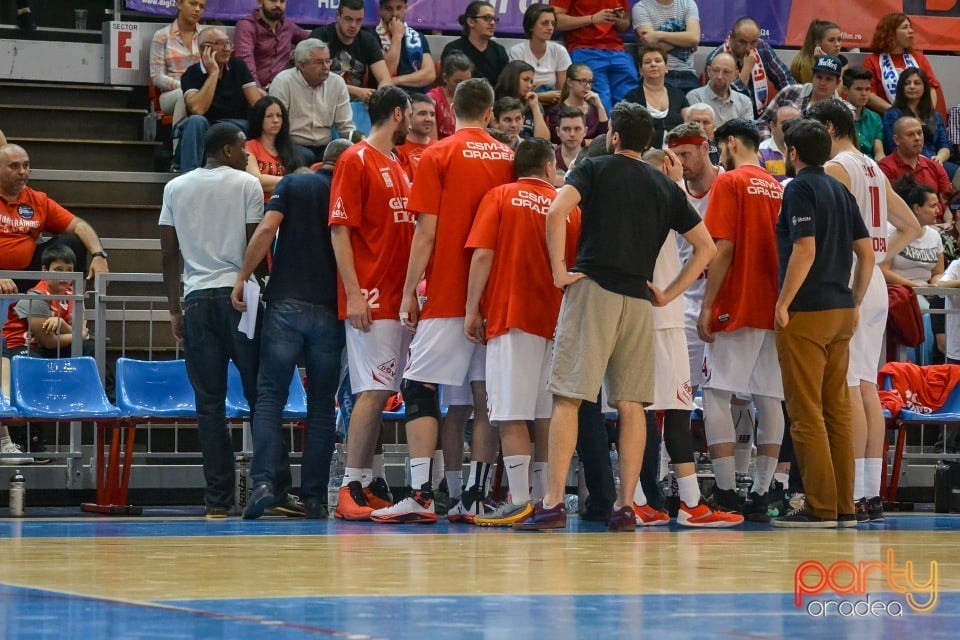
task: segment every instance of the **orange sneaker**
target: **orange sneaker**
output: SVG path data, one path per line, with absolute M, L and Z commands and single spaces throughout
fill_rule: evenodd
M 387 484 L 382 478 L 375 478 L 369 486 L 364 487 L 363 491 L 367 500 L 367 505 L 376 510 L 392 506 L 394 503 Z
M 633 509 L 637 517 L 637 526 L 651 526 L 668 525 L 670 518 L 669 514 L 655 509 L 648 504 L 641 506 L 633 502 Z
M 352 481 L 347 486 L 341 487 L 338 496 L 338 501 L 335 513 L 336 518 L 348 520 L 369 520 L 373 509 L 368 505 L 366 495 L 359 481 Z
M 687 527 L 712 528 L 732 527 L 742 524 L 744 520 L 743 515 L 718 509 L 711 509 L 702 499 L 696 507 L 691 508 L 681 501 L 677 519 L 678 524 Z

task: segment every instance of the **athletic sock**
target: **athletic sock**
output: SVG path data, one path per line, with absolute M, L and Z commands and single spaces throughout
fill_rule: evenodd
M 410 458 L 410 465 L 411 486 L 416 490 L 422 489 L 425 485 L 430 490 L 431 469 L 432 457 L 424 457 L 420 458 Z
M 442 449 L 436 449 L 433 456 L 433 466 L 432 483 L 435 487 L 439 487 L 444 477 L 444 458 Z
M 467 490 L 472 489 L 477 483 L 478 476 L 482 476 L 484 463 L 475 461 L 471 461 L 470 464 L 468 478 L 466 485 Z
M 361 470 L 361 475 L 360 482 L 363 487 L 367 487 L 371 484 L 374 477 L 372 468 L 365 468 Z
M 527 455 L 514 455 L 512 456 L 504 456 L 503 461 L 508 481 L 512 503 L 516 505 L 524 504 L 530 500 L 529 472 L 531 456 Z
M 883 462 L 882 458 L 863 458 L 864 466 L 863 495 L 868 498 L 872 498 L 880 495 L 881 482 L 882 478 L 882 466 Z
M 730 404 L 730 410 L 734 425 L 736 436 L 734 457 L 736 473 L 747 474 L 752 453 L 755 427 L 754 414 L 754 404 L 751 402 L 744 405 Z
M 450 498 L 458 499 L 462 496 L 463 487 L 462 472 L 458 470 L 456 471 L 445 471 L 444 476 L 446 480 Z
M 12 444 L 12 439 L 8 436 L 3 436 L 1 437 L 0 438 L 0 446 L 4 446 L 4 447 L 9 445 Z
M 768 491 L 774 476 L 776 467 L 778 463 L 778 459 L 773 457 L 758 455 L 756 461 L 756 472 L 754 476 L 752 491 L 759 495 L 763 495 Z
M 373 478 L 381 478 L 385 479 L 385 467 L 384 454 L 380 453 L 373 456 L 373 464 L 371 472 Z
M 855 458 L 855 465 L 854 492 L 853 498 L 855 502 L 865 496 L 865 458 Z
M 344 473 L 341 485 L 343 487 L 347 486 L 350 482 L 355 481 L 362 482 L 362 469 L 346 467 Z
M 688 476 L 677 478 L 677 483 L 681 501 L 689 507 L 696 507 L 699 503 L 701 498 L 701 494 L 696 474 L 692 474 Z
M 531 501 L 537 501 L 542 500 L 545 489 L 547 462 L 532 462 L 532 471 L 533 479 L 531 483 L 532 488 L 531 493 Z
M 633 496 L 633 502 L 638 506 L 645 506 L 647 503 L 647 499 L 640 482 L 638 480 Z
M 782 473 L 774 472 L 774 479 L 781 484 L 785 491 L 789 489 L 789 473 Z
M 736 486 L 735 475 L 735 460 L 734 456 L 726 456 L 712 459 L 712 464 L 717 488 L 721 490 L 735 490 Z

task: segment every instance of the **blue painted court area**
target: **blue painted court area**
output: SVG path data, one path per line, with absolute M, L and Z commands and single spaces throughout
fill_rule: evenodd
M 117 601 L 0 585 L 0 633 L 6 638 L 215 638 L 246 639 L 341 638 L 363 640 L 370 638 L 419 639 L 570 638 L 725 638 L 870 639 L 915 637 L 930 640 L 957 638 L 959 593 L 944 593 L 937 611 L 926 616 L 906 611 L 902 617 L 816 618 L 793 606 L 791 594 L 744 593 L 730 594 L 655 595 L 497 596 L 430 596 L 244 599 L 141 603 Z M 875 594 L 874 599 L 893 598 L 891 594 Z

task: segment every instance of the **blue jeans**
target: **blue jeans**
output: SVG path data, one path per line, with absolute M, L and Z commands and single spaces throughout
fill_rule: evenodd
M 211 123 L 203 115 L 190 115 L 175 126 L 174 138 L 179 138 L 180 142 L 177 150 L 179 168 L 181 173 L 186 173 L 205 164 L 204 140 Z M 247 121 L 240 119 L 228 119 L 220 121 L 234 123 L 244 131 L 247 131 Z
M 199 437 L 203 459 L 203 470 L 206 483 L 205 504 L 209 507 L 231 507 L 234 501 L 235 468 L 233 444 L 225 415 L 228 363 L 232 358 L 240 374 L 245 396 L 250 406 L 255 407 L 259 335 L 251 339 L 237 329 L 241 314 L 232 307 L 230 300 L 231 287 L 195 291 L 186 296 L 184 316 L 184 354 L 188 376 L 195 393 Z
M 632 57 L 624 51 L 593 49 L 577 49 L 570 53 L 572 61 L 587 64 L 593 72 L 594 76 L 593 91 L 598 94 L 608 114 L 614 105 L 622 100 L 628 92 L 639 86 L 638 72 L 636 64 Z
M 282 470 L 286 453 L 282 430 L 282 411 L 287 401 L 290 384 L 301 354 L 306 363 L 307 425 L 301 469 L 302 499 L 317 498 L 324 503 L 335 436 L 335 413 L 334 404 L 339 375 L 341 353 L 345 341 L 343 323 L 338 320 L 336 311 L 324 306 L 288 298 L 268 303 L 263 320 L 259 375 L 257 381 L 257 411 L 253 423 L 254 458 L 250 469 L 253 485 L 268 483 L 279 497 L 282 492 Z

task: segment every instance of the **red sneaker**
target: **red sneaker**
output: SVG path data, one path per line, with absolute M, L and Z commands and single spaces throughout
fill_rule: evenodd
M 549 508 L 544 507 L 543 502 L 539 500 L 533 507 L 532 513 L 521 520 L 512 525 L 515 530 L 532 530 L 530 531 L 566 528 L 566 511 L 564 503 L 562 501 Z
M 618 509 L 616 508 L 613 509 L 610 516 L 607 521 L 607 529 L 613 531 L 634 531 L 638 525 L 638 518 L 632 506 L 625 506 Z
M 661 511 L 655 509 L 648 504 L 641 506 L 633 502 L 633 509 L 636 515 L 637 521 L 637 526 L 655 526 L 666 525 L 669 523 L 670 517 L 668 513 Z
M 359 481 L 352 481 L 347 486 L 341 487 L 338 496 L 338 503 L 335 512 L 335 517 L 347 520 L 369 520 L 373 509 L 368 505 L 365 493 Z
M 711 509 L 702 499 L 696 507 L 691 508 L 681 501 L 677 519 L 678 524 L 686 527 L 717 528 L 737 526 L 743 523 L 744 519 L 742 514 L 715 509 Z

